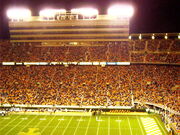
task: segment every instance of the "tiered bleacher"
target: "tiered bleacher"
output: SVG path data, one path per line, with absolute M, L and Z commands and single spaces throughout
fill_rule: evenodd
M 107 42 L 90 42 L 83 46 L 70 45 L 69 43 L 62 43 L 62 45 L 57 47 L 51 46 L 47 46 L 43 47 L 40 43 L 35 44 L 27 43 L 9 43 L 3 42 L 0 49 L 1 57 L 0 61 L 3 62 L 40 62 L 57 61 L 55 62 L 64 61 L 76 61 L 78 62 L 85 61 L 83 62 L 92 61 L 124 62 L 126 61 L 144 63 L 155 63 L 170 64 L 168 63 L 179 64 L 180 62 L 180 40 L 133 40 L 128 42 L 124 41 L 125 42 L 115 42 L 111 41 Z
M 133 106 L 133 101 L 132 100 L 146 104 L 146 103 L 150 103 L 159 105 L 163 105 L 176 112 L 180 113 L 179 70 L 180 59 L 179 55 L 180 49 L 180 40 L 131 40 L 127 42 L 91 42 L 84 46 L 72 45 L 65 43 L 59 46 L 44 46 L 39 43 L 34 44 L 26 43 L 11 43 L 8 41 L 4 41 L 0 43 L 0 62 L 57 62 L 61 61 L 82 62 L 92 62 L 96 61 L 101 62 L 123 62 L 128 61 L 132 64 L 128 66 L 76 66 L 71 65 L 67 67 L 63 66 L 0 66 L 0 104 L 24 104 L 31 105 L 35 104 L 46 105 L 67 105 L 90 106 Z M 170 113 L 172 121 L 179 123 L 179 115 L 173 115 Z M 162 65 L 155 65 L 157 64 L 164 64 Z M 176 126 L 179 127 L 178 123 Z

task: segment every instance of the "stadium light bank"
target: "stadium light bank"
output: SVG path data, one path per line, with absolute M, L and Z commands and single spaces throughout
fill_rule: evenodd
M 24 21 L 22 20 L 28 20 L 31 16 L 31 11 L 29 9 L 23 8 L 11 8 L 9 9 L 8 9 L 6 13 L 8 18 L 12 20 L 13 21 L 22 21 L 20 20 Z
M 52 17 L 57 13 L 61 14 L 66 13 L 66 10 L 64 9 L 44 9 L 40 11 L 39 14 L 40 17 L 47 17 L 48 18 Z
M 99 14 L 98 10 L 94 8 L 79 8 L 75 9 L 71 9 L 71 12 L 74 13 L 80 14 L 84 16 L 85 17 L 90 17 L 95 16 Z
M 113 5 L 109 7 L 107 12 L 109 16 L 121 17 L 128 18 L 132 17 L 134 13 L 134 9 L 133 6 L 125 4 L 115 4 L 117 5 Z
M 111 16 L 121 17 L 128 18 L 132 17 L 134 13 L 134 8 L 130 5 L 117 4 L 112 6 L 108 9 L 108 15 Z M 11 8 L 7 10 L 7 15 L 9 19 L 18 21 L 21 20 L 28 20 L 31 16 L 31 11 L 29 9 L 25 8 L 19 8 L 15 7 L 17 8 Z M 99 12 L 97 9 L 93 8 L 86 7 L 84 8 L 79 8 L 71 9 L 71 13 L 81 14 L 82 16 L 87 17 L 91 17 L 96 16 L 100 13 Z M 66 10 L 64 9 L 50 9 L 46 8 L 48 9 L 44 9 L 39 12 L 40 17 L 45 17 L 49 18 L 54 16 L 57 13 L 61 14 L 65 14 L 66 12 Z

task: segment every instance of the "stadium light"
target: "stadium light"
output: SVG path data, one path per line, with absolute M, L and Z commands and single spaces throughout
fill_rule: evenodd
M 178 39 L 180 39 L 180 33 L 178 36 Z
M 108 10 L 108 15 L 112 16 L 123 17 L 132 17 L 134 13 L 134 8 L 130 5 L 122 5 L 118 4 L 120 5 L 115 5 L 111 6 Z
M 49 17 L 47 18 L 51 17 L 54 17 L 56 13 L 64 13 L 67 11 L 64 9 L 44 9 L 39 12 L 40 17 Z
M 153 41 L 155 39 L 155 35 L 153 33 L 152 37 Z
M 140 33 L 139 37 L 140 41 L 142 39 L 142 35 Z
M 79 8 L 77 9 L 72 9 L 71 12 L 74 13 L 80 14 L 86 17 L 91 17 L 97 15 L 99 14 L 97 13 L 99 13 L 97 9 L 91 8 Z
M 8 9 L 7 12 L 7 17 L 10 19 L 19 19 L 17 20 L 21 19 L 25 20 L 30 18 L 31 16 L 31 11 L 29 9 L 23 8 L 10 8 L 12 9 Z
M 167 32 L 164 38 L 167 39 L 168 39 L 168 37 Z

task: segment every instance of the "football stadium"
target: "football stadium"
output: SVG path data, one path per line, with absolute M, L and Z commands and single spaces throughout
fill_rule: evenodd
M 28 8 L 11 8 L 7 10 L 8 24 L 10 35 L 10 40 L 0 40 L 0 135 L 180 135 L 180 90 L 179 77 L 180 67 L 180 33 L 146 33 L 130 34 L 130 20 L 134 13 L 134 9 L 132 5 L 128 4 L 117 4 L 109 7 L 106 14 L 100 14 L 96 8 L 75 8 L 70 10 L 62 9 L 52 9 L 48 8 L 40 10 L 38 16 L 33 16 Z

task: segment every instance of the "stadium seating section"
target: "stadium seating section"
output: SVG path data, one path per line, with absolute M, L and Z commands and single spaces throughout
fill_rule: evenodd
M 103 42 L 91 43 L 91 45 L 83 46 L 70 46 L 69 44 L 65 44 L 62 46 L 46 46 L 42 47 L 39 43 L 34 45 L 27 43 L 25 44 L 4 42 L 0 42 L 0 62 L 10 62 L 8 61 L 17 62 L 33 62 L 72 61 L 83 62 L 94 61 L 109 61 L 107 62 L 118 61 L 122 62 L 127 61 L 134 63 L 134 65 L 126 66 L 107 66 L 103 67 L 99 66 L 72 66 L 67 67 L 61 66 L 0 66 L 0 103 L 3 104 L 7 103 L 14 104 L 33 104 L 52 105 L 56 104 L 61 105 L 84 105 L 107 106 L 107 105 L 114 106 L 132 106 L 132 94 L 135 101 L 139 101 L 143 103 L 148 102 L 166 106 L 180 113 L 180 106 L 179 97 L 180 93 L 179 89 L 179 77 L 178 75 L 180 71 L 178 64 L 180 63 L 180 58 L 179 54 L 180 50 L 180 40 L 132 40 L 128 42 Z M 180 123 L 179 115 L 172 115 L 171 117 L 174 122 Z M 168 65 L 149 65 L 148 63 L 162 63 Z M 168 63 L 175 64 L 170 66 Z M 142 63 L 140 64 L 135 64 L 136 63 Z
M 63 46 L 56 47 L 52 46 L 41 47 L 41 43 L 35 45 L 27 43 L 17 43 L 11 44 L 7 42 L 1 43 L 0 53 L 1 55 L 0 62 L 7 61 L 22 62 L 26 61 L 27 62 L 31 61 L 35 62 L 54 61 L 75 61 L 79 62 L 86 61 L 94 61 L 123 62 L 125 61 L 145 63 L 180 63 L 180 59 L 179 55 L 180 49 L 180 40 L 132 40 L 128 42 L 92 42 L 87 45 L 82 46 L 70 45 L 67 43 L 63 43 L 62 42 Z
M 74 105 L 90 105 L 103 106 L 110 105 L 117 106 L 115 105 L 127 106 L 131 106 L 131 93 L 133 91 L 134 99 L 143 102 L 147 102 L 159 104 L 166 105 L 172 109 L 178 111 L 180 110 L 179 106 L 180 106 L 179 98 L 174 98 L 179 95 L 178 87 L 177 86 L 178 82 L 178 78 L 179 66 L 167 66 L 145 65 L 132 65 L 130 66 L 109 66 L 105 67 L 97 66 L 72 66 L 68 67 L 60 66 L 33 66 L 29 67 L 21 66 L 1 66 L 1 76 L 0 81 L 1 91 L 1 103 L 22 104 L 45 104 Z

